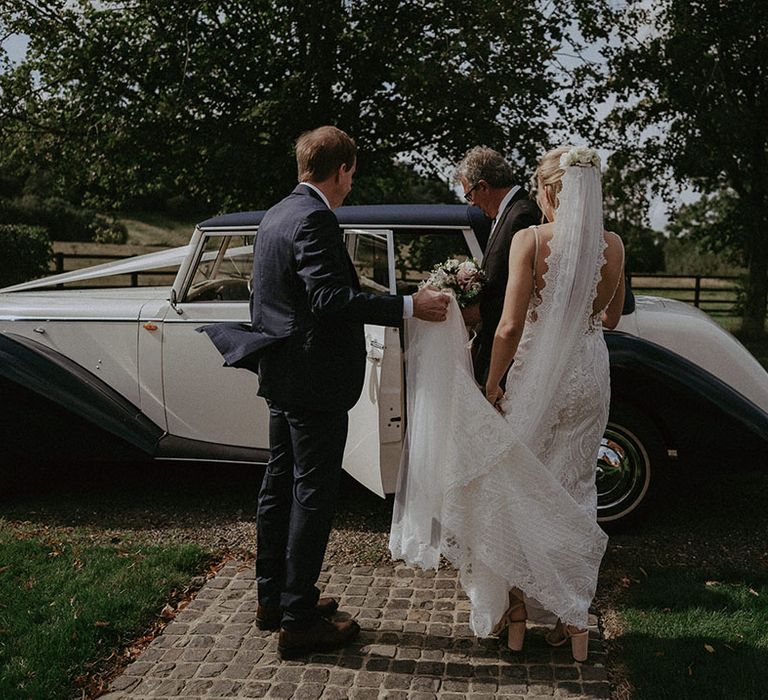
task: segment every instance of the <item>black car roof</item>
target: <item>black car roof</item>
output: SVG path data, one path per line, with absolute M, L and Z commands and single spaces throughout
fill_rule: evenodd
M 463 226 L 480 224 L 487 219 L 478 208 L 460 204 L 382 204 L 378 205 L 346 206 L 338 208 L 335 212 L 340 224 L 347 226 Z M 199 227 L 204 229 L 253 227 L 258 225 L 265 214 L 264 210 L 225 214 L 213 217 L 200 223 Z

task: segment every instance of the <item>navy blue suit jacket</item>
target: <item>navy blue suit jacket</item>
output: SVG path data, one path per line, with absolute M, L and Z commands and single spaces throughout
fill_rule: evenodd
M 248 368 L 258 372 L 260 380 L 259 394 L 282 408 L 307 408 L 323 411 L 348 410 L 357 402 L 364 382 L 366 350 L 363 323 L 396 326 L 402 322 L 403 300 L 401 296 L 382 296 L 361 292 L 354 266 L 346 251 L 342 233 L 334 214 L 312 188 L 299 184 L 290 195 L 268 210 L 261 223 L 255 242 L 251 299 L 251 329 L 237 324 L 216 324 L 203 328 L 223 355 L 227 365 Z

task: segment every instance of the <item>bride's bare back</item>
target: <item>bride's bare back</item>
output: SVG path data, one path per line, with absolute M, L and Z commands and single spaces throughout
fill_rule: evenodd
M 514 357 L 525 327 L 532 295 L 539 297 L 545 285 L 544 276 L 547 270 L 547 259 L 550 253 L 549 243 L 553 235 L 553 224 L 546 224 L 518 231 L 512 238 L 509 256 L 509 275 L 501 318 L 496 330 L 486 390 L 493 392 L 495 396 L 502 396 L 499 381 L 506 373 Z M 593 305 L 593 314 L 601 316 L 602 325 L 612 330 L 619 322 L 624 302 L 624 247 L 619 235 L 604 230 L 603 234 L 606 245 L 604 253 L 605 263 L 602 268 Z M 592 271 L 585 270 L 585 274 L 593 275 Z
M 612 232 L 604 231 L 603 235 L 607 247 L 603 253 L 606 261 L 601 271 L 601 278 L 598 284 L 596 297 L 593 303 L 593 314 L 604 313 L 603 325 L 613 329 L 619 321 L 624 301 L 624 248 L 620 237 Z M 531 268 L 535 257 L 536 263 L 534 292 L 538 297 L 545 285 L 544 276 L 547 270 L 547 259 L 550 253 L 549 244 L 553 235 L 553 224 L 545 224 L 538 227 L 539 249 L 538 256 L 535 252 L 535 237 L 531 228 L 516 234 L 530 237 L 529 251 L 521 249 L 520 253 L 531 253 Z

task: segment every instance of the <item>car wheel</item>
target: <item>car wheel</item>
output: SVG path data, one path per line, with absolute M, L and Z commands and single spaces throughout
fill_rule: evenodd
M 644 516 L 652 496 L 665 473 L 667 454 L 662 436 L 655 424 L 644 414 L 632 407 L 624 404 L 612 406 L 609 421 L 598 454 L 596 480 L 598 499 L 598 522 L 609 529 L 615 529 L 636 521 Z

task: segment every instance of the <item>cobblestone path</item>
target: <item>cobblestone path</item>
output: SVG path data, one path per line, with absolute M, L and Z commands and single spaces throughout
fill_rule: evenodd
M 541 629 L 529 629 L 524 652 L 513 654 L 495 639 L 477 640 L 469 629 L 469 602 L 458 586 L 457 572 L 452 568 L 435 572 L 415 571 L 402 565 L 371 567 L 332 566 L 324 569 L 319 582 L 324 594 L 339 597 L 342 610 L 357 619 L 363 629 L 355 645 L 330 654 L 314 655 L 302 661 L 281 661 L 277 653 L 277 634 L 259 631 L 254 622 L 257 603 L 254 564 L 232 561 L 204 586 L 189 605 L 114 682 L 105 700 L 156 698 L 295 698 L 303 700 L 326 698 L 429 700 L 434 698 L 483 700 L 487 698 L 610 698 L 610 689 L 604 664 L 603 644 L 596 627 L 591 630 L 589 662 L 575 663 L 566 649 L 551 649 L 543 642 Z

